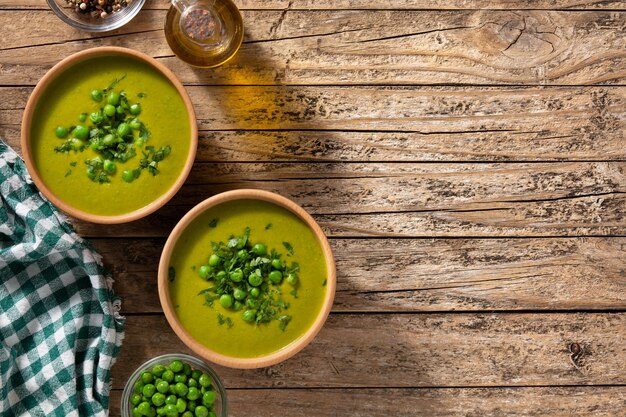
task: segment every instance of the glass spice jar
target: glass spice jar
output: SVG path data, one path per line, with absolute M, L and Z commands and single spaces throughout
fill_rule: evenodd
M 223 64 L 232 58 L 239 49 L 243 40 L 243 22 L 239 10 L 231 0 L 172 0 L 172 5 L 167 14 L 165 28 L 165 33 L 169 46 L 180 59 L 194 66 L 206 68 L 215 67 Z

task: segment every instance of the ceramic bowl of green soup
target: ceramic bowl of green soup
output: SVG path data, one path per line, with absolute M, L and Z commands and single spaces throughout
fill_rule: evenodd
M 22 121 L 21 144 L 26 166 L 34 182 L 42 193 L 55 205 L 70 215 L 91 222 L 108 224 L 129 222 L 150 214 L 165 204 L 181 187 L 193 164 L 197 146 L 197 130 L 195 114 L 187 92 L 171 71 L 149 56 L 127 48 L 103 47 L 89 49 L 70 56 L 53 67 L 40 81 L 29 98 Z
M 198 355 L 209 361 L 233 368 L 259 368 L 279 363 L 294 355 L 310 343 L 322 327 L 332 307 L 336 284 L 335 263 L 329 244 L 322 230 L 307 212 L 289 199 L 270 192 L 244 189 L 222 193 L 203 201 L 187 213 L 173 230 L 166 243 L 159 263 L 158 286 L 160 301 L 169 324 L 185 344 Z

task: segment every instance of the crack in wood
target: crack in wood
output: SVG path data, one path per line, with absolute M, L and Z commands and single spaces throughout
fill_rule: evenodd
M 385 37 L 362 40 L 352 42 L 348 42 L 348 44 L 361 43 L 365 43 L 396 39 L 404 38 L 409 37 L 418 36 L 431 33 L 448 31 L 464 29 L 471 29 L 475 27 L 469 26 L 458 26 L 456 27 L 444 28 L 425 31 L 419 32 L 410 33 Z

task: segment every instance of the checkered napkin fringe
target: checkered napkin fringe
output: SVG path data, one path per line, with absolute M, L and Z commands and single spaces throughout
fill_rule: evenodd
M 103 268 L 100 257 L 88 243 L 75 234 L 68 222 L 37 190 L 19 157 L 0 140 L 0 416 L 63 416 L 108 416 L 110 370 L 121 347 L 124 320 L 119 314 L 120 300 L 113 295 L 111 278 Z

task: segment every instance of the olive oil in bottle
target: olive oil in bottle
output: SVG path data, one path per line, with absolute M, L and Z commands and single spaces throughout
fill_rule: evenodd
M 240 47 L 243 39 L 243 24 L 240 12 L 231 0 L 172 0 L 172 5 L 167 14 L 165 28 L 166 39 L 173 52 L 182 60 L 193 66 L 208 68 L 215 67 L 223 64 L 233 57 Z

